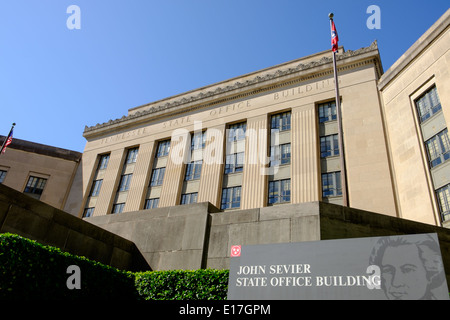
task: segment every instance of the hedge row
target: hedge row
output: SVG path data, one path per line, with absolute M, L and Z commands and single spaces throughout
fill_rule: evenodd
M 185 271 L 176 270 L 174 271 L 160 271 L 136 273 L 136 287 L 140 296 L 148 300 L 225 300 L 227 295 L 229 270 L 217 270 L 205 269 L 207 270 Z
M 124 271 L 81 257 L 72 255 L 54 247 L 42 245 L 35 241 L 27 239 L 17 235 L 5 233 L 0 235 L 0 300 L 34 299 L 55 300 L 104 299 L 137 300 L 179 300 L 183 299 L 196 300 L 219 300 L 226 299 L 229 270 L 166 271 L 142 272 L 133 273 Z M 80 271 L 80 289 L 69 289 L 67 281 L 71 287 L 76 281 L 72 282 L 75 273 L 68 268 L 73 265 L 78 266 Z

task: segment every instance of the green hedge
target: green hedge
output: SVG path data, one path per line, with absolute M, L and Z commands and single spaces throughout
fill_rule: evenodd
M 137 293 L 134 286 L 134 277 L 132 273 L 121 271 L 115 268 L 77 256 L 66 253 L 55 247 L 41 245 L 37 242 L 12 234 L 0 234 L 0 299 L 49 299 L 53 300 L 82 299 L 137 299 Z M 72 265 L 77 265 L 80 269 L 81 289 L 68 289 L 66 282 L 73 274 L 67 272 L 67 268 Z
M 220 270 L 204 269 L 206 270 L 186 271 L 177 270 L 173 271 L 159 271 L 136 273 L 136 287 L 140 296 L 147 300 L 226 300 L 228 287 L 229 270 Z
M 66 253 L 57 248 L 43 245 L 17 235 L 5 233 L 0 235 L 0 300 L 34 299 L 55 300 L 104 299 L 137 300 L 221 300 L 226 299 L 229 270 L 164 271 L 141 272 L 135 273 L 122 271 L 88 259 Z M 73 264 L 80 268 L 81 289 L 68 289 L 66 282 L 73 273 L 67 273 L 67 268 Z

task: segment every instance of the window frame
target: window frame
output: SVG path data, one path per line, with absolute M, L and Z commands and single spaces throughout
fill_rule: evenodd
M 424 142 L 428 160 L 430 168 L 434 168 L 450 160 L 450 138 L 447 127 L 441 131 L 426 141 Z
M 118 192 L 125 192 L 129 190 L 131 183 L 131 181 L 133 174 L 131 173 L 127 174 L 123 174 L 121 177 L 118 188 Z
M 191 134 L 191 151 L 196 150 L 200 150 L 205 148 L 206 142 L 206 131 L 201 131 L 203 132 L 195 132 Z
M 442 221 L 446 221 L 450 220 L 450 184 L 448 184 L 436 190 L 436 196 Z
M 271 117 L 270 126 L 271 124 L 271 130 L 278 130 L 279 132 L 290 131 L 291 129 L 291 111 L 286 111 L 281 113 L 273 114 Z
M 240 141 L 245 140 L 246 136 L 247 124 L 246 120 L 245 122 L 241 122 L 229 125 L 227 131 L 227 141 L 230 142 Z
M 152 170 L 152 173 L 149 186 L 152 187 L 156 186 L 160 186 L 162 185 L 164 181 L 165 171 L 166 168 L 164 167 L 160 167 L 162 168 L 156 168 Z
M 113 214 L 122 213 L 124 209 L 125 205 L 125 202 L 121 202 L 123 203 L 117 203 L 113 204 L 113 206 L 111 214 Z
M 320 124 L 328 122 L 337 121 L 337 112 L 336 101 L 334 100 L 332 101 L 318 104 L 318 112 L 319 122 Z
M 190 193 L 182 194 L 181 197 L 180 201 L 180 205 L 183 205 L 197 203 L 198 199 L 198 192 L 192 192 L 194 193 Z
M 151 199 L 146 199 L 144 206 L 144 210 L 158 208 L 159 204 L 159 202 L 160 198 L 149 198 Z
M 268 204 L 271 205 L 287 203 L 291 203 L 291 180 L 290 178 L 288 179 L 283 179 L 279 180 L 269 181 L 268 188 Z M 288 189 L 285 188 L 286 185 L 288 185 Z
M 136 163 L 138 155 L 139 149 L 139 147 L 136 147 L 128 149 L 126 161 L 126 164 L 129 164 Z
M 334 171 L 336 172 L 332 172 L 322 173 L 321 177 L 322 189 L 322 197 L 325 198 L 342 197 L 342 191 L 341 172 L 339 171 Z M 327 188 L 324 188 L 324 182 L 327 181 L 327 185 L 326 183 Z M 328 182 L 332 182 L 331 184 Z M 326 179 L 323 178 L 326 177 Z
M 291 142 L 283 144 L 272 146 L 270 148 L 270 158 L 269 167 L 273 167 L 281 165 L 290 165 L 291 163 Z
M 239 153 L 227 154 L 225 158 L 224 170 L 224 174 L 230 174 L 243 172 L 245 159 L 245 152 L 237 152 Z M 238 162 L 242 159 L 242 163 Z
M 27 181 L 27 183 L 24 189 L 23 193 L 31 196 L 34 198 L 39 199 L 42 195 L 47 184 L 48 179 L 46 178 L 34 176 L 30 175 Z
M 165 140 L 163 140 L 158 142 L 157 150 L 156 154 L 156 158 L 164 157 L 169 155 L 170 150 L 171 140 L 169 139 Z
M 5 179 L 8 172 L 7 170 L 0 170 L 0 184 L 1 182 L 2 184 Z
M 237 209 L 240 208 L 241 204 L 241 186 L 236 186 L 232 187 L 222 188 L 221 206 L 221 210 Z
M 85 218 L 92 217 L 94 213 L 95 209 L 95 207 L 87 207 L 89 208 L 85 208 L 83 212 L 83 217 Z
M 331 157 L 339 156 L 340 155 L 339 144 L 339 134 L 330 134 L 332 135 L 321 136 L 320 139 L 320 157 L 323 159 Z
M 438 94 L 436 85 L 433 86 L 427 90 L 421 95 L 416 99 L 414 101 L 416 108 L 418 116 L 419 123 L 421 124 L 432 118 L 434 115 L 439 113 L 442 109 L 442 105 Z M 434 97 L 436 101 L 432 101 Z M 423 102 L 423 105 L 420 103 Z M 435 104 L 433 103 L 438 102 Z
M 107 169 L 108 163 L 109 163 L 110 155 L 111 154 L 103 154 L 105 155 L 100 155 L 99 157 L 98 170 L 103 170 Z
M 199 160 L 195 161 L 190 161 L 192 162 L 186 164 L 185 176 L 184 180 L 187 181 L 199 180 L 201 178 L 201 174 L 203 162 L 202 160 Z
M 97 197 L 99 195 L 101 188 L 103 180 L 104 179 L 96 179 L 98 180 L 94 180 L 92 184 L 91 191 L 89 196 L 92 197 Z

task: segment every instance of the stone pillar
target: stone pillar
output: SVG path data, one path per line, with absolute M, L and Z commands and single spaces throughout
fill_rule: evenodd
M 291 203 L 301 203 L 306 202 L 319 201 L 320 197 L 319 161 L 318 144 L 318 134 L 316 114 L 314 103 L 302 106 L 292 108 L 291 124 L 292 126 L 291 157 Z
M 267 183 L 266 166 L 264 162 L 267 157 L 268 120 L 266 114 L 246 120 L 247 122 L 247 134 L 245 146 L 245 162 L 243 170 L 241 201 L 241 209 L 259 208 L 265 206 L 267 202 Z
M 198 202 L 209 202 L 218 208 L 220 208 L 221 187 L 224 167 L 223 162 L 224 143 L 226 138 L 225 133 L 225 125 L 219 125 L 221 126 L 209 127 L 206 133 L 206 145 L 203 151 L 203 161 L 202 170 L 199 188 Z

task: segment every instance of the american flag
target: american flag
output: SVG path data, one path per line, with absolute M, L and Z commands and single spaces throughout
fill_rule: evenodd
M 338 52 L 338 42 L 339 40 L 338 35 L 334 21 L 331 21 L 332 27 L 331 31 L 331 35 L 332 51 L 334 52 Z
M 11 128 L 10 132 L 3 146 L 2 147 L 2 151 L 0 152 L 4 154 L 6 151 L 7 146 L 8 146 L 12 143 L 13 135 L 13 128 Z

